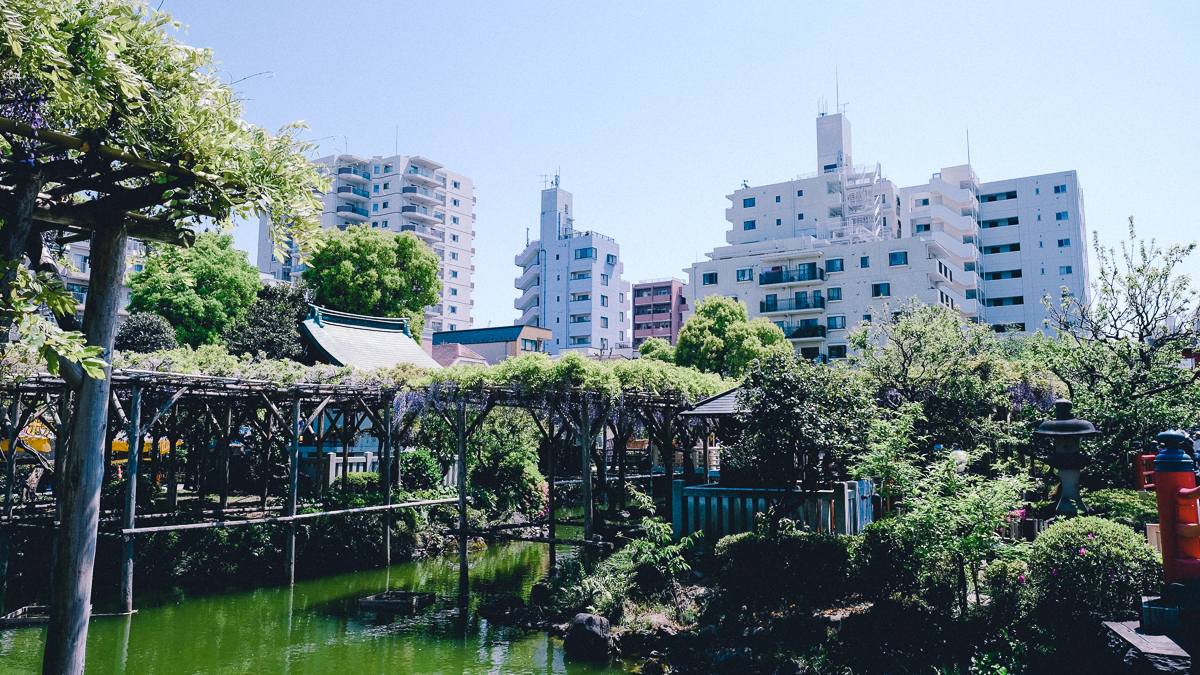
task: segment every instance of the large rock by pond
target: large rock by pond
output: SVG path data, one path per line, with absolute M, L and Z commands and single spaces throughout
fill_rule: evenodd
M 564 649 L 570 657 L 584 659 L 603 659 L 609 654 L 610 624 L 606 618 L 592 614 L 580 613 L 571 620 L 564 641 Z

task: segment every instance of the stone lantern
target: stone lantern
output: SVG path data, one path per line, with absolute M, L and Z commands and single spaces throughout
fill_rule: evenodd
M 1033 435 L 1049 438 L 1054 441 L 1054 453 L 1048 463 L 1057 471 L 1061 482 L 1060 489 L 1060 500 L 1056 508 L 1056 513 L 1061 516 L 1071 517 L 1082 511 L 1087 512 L 1080 495 L 1079 488 L 1081 472 L 1088 462 L 1087 458 L 1080 452 L 1080 439 L 1099 435 L 1092 422 L 1074 418 L 1072 411 L 1072 402 L 1060 398 L 1055 404 L 1055 419 L 1041 423 Z

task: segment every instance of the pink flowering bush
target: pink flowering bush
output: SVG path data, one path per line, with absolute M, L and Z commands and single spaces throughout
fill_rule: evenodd
M 1086 618 L 1121 619 L 1133 614 L 1139 606 L 1140 595 L 1155 593 L 1161 582 L 1161 563 L 1144 538 L 1125 525 L 1097 517 L 1082 517 L 1058 522 L 1043 532 L 1033 544 L 1029 560 L 1029 578 L 1033 581 L 1037 612 L 1045 621 L 1076 620 Z

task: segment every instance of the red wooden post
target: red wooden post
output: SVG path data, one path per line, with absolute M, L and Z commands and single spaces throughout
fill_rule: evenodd
M 1157 455 L 1155 462 L 1154 483 L 1158 508 L 1165 583 L 1170 584 L 1200 577 L 1200 541 L 1194 531 L 1200 528 L 1200 515 L 1197 508 L 1197 493 L 1193 460 L 1183 450 L 1181 445 L 1188 440 L 1181 431 L 1169 431 L 1158 435 L 1157 439 L 1167 447 Z

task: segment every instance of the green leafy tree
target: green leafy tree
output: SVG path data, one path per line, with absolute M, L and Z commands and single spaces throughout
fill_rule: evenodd
M 894 317 L 888 321 L 866 325 L 852 333 L 849 340 L 856 356 L 851 360 L 866 376 L 880 405 L 894 410 L 913 403 L 920 408 L 914 427 L 915 437 L 924 440 L 918 450 L 926 459 L 933 459 L 933 444 L 972 449 L 978 446 L 1027 442 L 1030 434 L 1025 418 L 1043 420 L 1054 399 L 1053 377 L 1039 361 L 1022 359 L 1002 348 L 1001 341 L 988 327 L 967 320 L 958 312 L 940 305 L 926 305 L 914 299 L 884 309 Z
M 438 277 L 438 260 L 432 250 L 411 233 L 396 234 L 365 227 L 350 227 L 346 231 L 326 230 L 322 237 L 322 246 L 302 275 L 312 290 L 314 303 L 337 311 L 381 317 L 408 317 L 411 332 L 418 340 L 424 326 L 424 307 L 438 303 L 441 283 Z
M 867 446 L 875 409 L 869 391 L 853 371 L 813 364 L 791 353 L 773 356 L 749 372 L 740 392 L 738 418 L 744 427 L 740 437 L 722 456 L 722 482 L 737 486 L 778 490 L 767 512 L 770 539 L 777 541 L 780 521 L 818 490 L 841 477 L 845 461 L 855 449 Z
M 638 348 L 639 357 L 674 364 L 676 360 L 676 352 L 675 347 L 671 346 L 669 342 L 663 338 L 651 337 L 644 341 Z
M 285 282 L 265 284 L 259 289 L 256 300 L 248 312 L 228 328 L 226 338 L 231 354 L 261 354 L 268 359 L 296 359 L 301 353 L 302 349 L 298 327 L 308 314 L 308 289 L 302 280 L 293 284 Z
M 1001 528 L 1023 502 L 1021 495 L 1032 486 L 1025 476 L 1001 470 L 991 477 L 968 471 L 967 466 L 980 460 L 981 454 L 945 450 L 921 475 L 911 496 L 906 499 L 906 512 L 901 518 L 901 527 L 916 544 L 914 551 L 928 586 L 942 585 L 952 589 L 952 596 L 958 599 L 960 613 L 965 614 L 968 600 L 968 575 L 978 590 L 979 572 L 983 563 L 995 555 L 999 545 Z
M 43 672 L 83 673 L 96 536 L 102 459 L 94 450 L 102 445 L 111 392 L 108 374 L 85 359 L 110 353 L 117 330 L 128 236 L 175 245 L 188 243 L 194 227 L 207 219 L 226 224 L 231 217 L 269 213 L 271 237 L 278 243 L 292 237 L 305 257 L 319 228 L 320 205 L 313 192 L 328 183 L 305 156 L 312 147 L 296 139 L 303 127 L 293 124 L 276 135 L 241 120 L 242 106 L 231 87 L 223 83 L 210 51 L 188 47 L 177 39 L 179 25 L 169 15 L 126 0 L 8 0 L 0 5 L 0 184 L 0 265 L 28 260 L 32 271 L 60 274 L 39 233 L 61 229 L 91 237 L 90 288 L 81 326 L 71 310 L 35 328 L 48 367 L 57 368 L 76 393 L 62 478 L 54 486 L 61 507 Z M 0 278 L 0 297 L 9 299 L 20 270 L 8 267 Z M 3 329 L 19 320 L 24 308 L 15 305 L 0 312 Z
M 765 360 L 773 355 L 793 351 L 782 330 L 765 319 L 749 320 L 746 306 L 737 300 L 718 296 L 711 296 L 697 303 L 693 314 L 680 330 L 675 349 L 676 364 L 731 377 L 740 377 L 754 360 Z
M 1093 461 L 1084 479 L 1093 486 L 1127 485 L 1130 479 L 1126 455 L 1138 443 L 1147 442 L 1164 429 L 1194 426 L 1200 419 L 1200 368 L 1179 368 L 1182 352 L 1195 349 L 1200 336 L 1200 307 L 1190 278 L 1176 269 L 1196 250 L 1196 243 L 1159 248 L 1154 241 L 1138 240 L 1132 217 L 1129 222 L 1129 242 L 1122 241 L 1118 249 L 1102 246 L 1097 234 L 1093 244 L 1099 265 L 1091 302 L 1066 294 L 1055 300 L 1047 299 L 1053 325 L 1058 331 L 1059 339 L 1038 344 L 1041 353 L 1055 373 L 1066 382 L 1077 416 L 1093 421 L 1102 433 L 1093 443 Z
M 178 348 L 175 330 L 166 319 L 156 314 L 148 312 L 137 312 L 130 315 L 119 329 L 114 345 L 116 351 L 146 354 Z
M 233 248 L 232 234 L 203 233 L 197 236 L 195 245 L 188 248 L 168 247 L 160 248 L 147 257 L 143 271 L 133 275 L 129 282 L 132 292 L 129 308 L 131 312 L 153 312 L 165 318 L 174 327 L 180 343 L 194 346 L 216 343 L 231 325 L 242 319 L 255 300 L 261 285 L 258 269 L 248 263 L 245 253 Z

